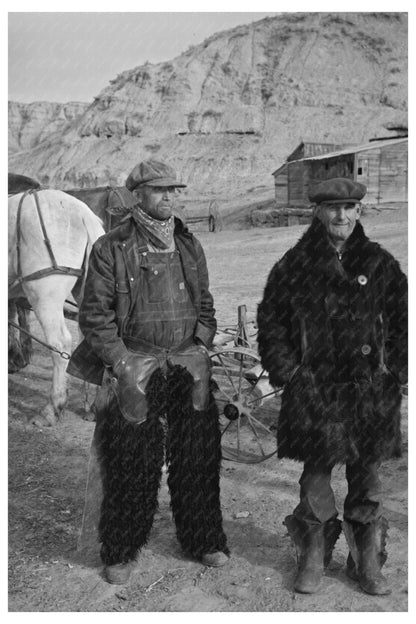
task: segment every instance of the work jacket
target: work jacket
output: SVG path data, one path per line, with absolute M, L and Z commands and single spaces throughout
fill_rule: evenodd
M 376 243 L 369 241 L 358 221 L 341 254 L 332 246 L 323 223 L 316 219 L 301 239 L 273 268 L 269 276 L 258 312 L 258 339 L 260 356 L 274 386 L 284 387 L 278 426 L 278 455 L 304 461 L 349 462 L 364 457 L 374 460 L 392 455 L 397 447 L 400 430 L 401 385 L 407 382 L 407 280 L 393 256 Z
M 147 248 L 146 241 L 137 229 L 132 218 L 96 240 L 90 256 L 84 295 L 79 314 L 79 323 L 84 339 L 72 354 L 68 367 L 67 372 L 92 383 L 100 385 L 105 367 L 111 367 L 129 352 L 122 338 L 137 296 L 136 289 L 139 283 L 138 274 L 140 267 L 140 252 Z M 210 348 L 216 329 L 215 310 L 213 306 L 213 299 L 209 289 L 208 273 L 205 256 L 201 244 L 188 230 L 179 219 L 175 219 L 174 241 L 180 256 L 185 283 L 195 310 L 197 318 L 194 331 L 194 340 L 201 341 L 206 347 Z

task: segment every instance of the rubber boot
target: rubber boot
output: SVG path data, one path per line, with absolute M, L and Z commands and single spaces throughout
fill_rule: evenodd
M 295 580 L 294 587 L 296 592 L 309 594 L 317 592 L 319 588 L 324 569 L 325 542 L 324 535 L 324 523 L 312 524 L 301 520 L 292 515 L 287 517 L 284 522 L 295 544 L 298 557 L 298 572 Z
M 369 524 L 363 524 L 354 522 L 344 521 L 343 526 L 344 530 L 350 550 L 350 552 L 347 562 L 347 573 L 350 578 L 357 580 L 361 588 L 367 593 L 373 595 L 386 595 L 391 593 L 385 578 L 381 573 L 381 569 L 387 557 L 385 549 L 385 543 L 387 532 L 387 522 L 383 517 L 377 521 Z

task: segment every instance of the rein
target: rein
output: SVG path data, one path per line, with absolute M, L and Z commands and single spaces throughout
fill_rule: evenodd
M 8 324 L 19 330 L 19 331 L 24 333 L 50 350 L 57 353 L 64 359 L 69 360 L 71 355 L 66 352 L 62 351 L 61 353 L 58 349 L 36 337 L 28 331 L 22 328 L 14 322 L 9 320 Z

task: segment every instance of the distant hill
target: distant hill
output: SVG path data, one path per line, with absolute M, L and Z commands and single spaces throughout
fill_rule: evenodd
M 9 171 L 31 176 L 48 185 L 63 188 L 109 184 L 123 184 L 134 163 L 150 157 L 171 162 L 188 185 L 183 197 L 185 203 L 207 202 L 214 196 L 225 213 L 267 202 L 274 194 L 272 173 L 301 141 L 337 143 L 363 143 L 371 138 L 389 135 L 387 129 L 407 126 L 407 13 L 286 13 L 213 35 L 169 62 L 142 65 L 125 71 L 113 79 L 90 104 L 9 103 L 10 156 Z

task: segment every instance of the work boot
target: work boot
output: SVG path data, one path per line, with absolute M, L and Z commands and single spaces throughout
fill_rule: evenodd
M 381 569 L 386 560 L 387 556 L 385 549 L 385 544 L 387 532 L 387 522 L 383 517 L 375 522 L 367 524 L 363 524 L 355 522 L 344 521 L 343 526 L 350 552 L 347 562 L 347 573 L 350 578 L 357 580 L 361 588 L 367 593 L 373 595 L 386 595 L 392 593 L 385 578 L 381 573 Z
M 136 561 L 130 561 L 128 562 L 105 566 L 104 571 L 105 577 L 107 581 L 111 584 L 115 584 L 122 585 L 128 581 Z
M 303 521 L 292 515 L 285 518 L 284 524 L 287 526 L 289 534 L 294 542 L 296 548 L 298 563 L 298 573 L 294 584 L 294 588 L 297 592 L 310 594 L 314 593 L 318 590 L 324 570 L 324 557 L 325 551 L 324 528 L 324 524 L 320 523 L 314 524 Z

